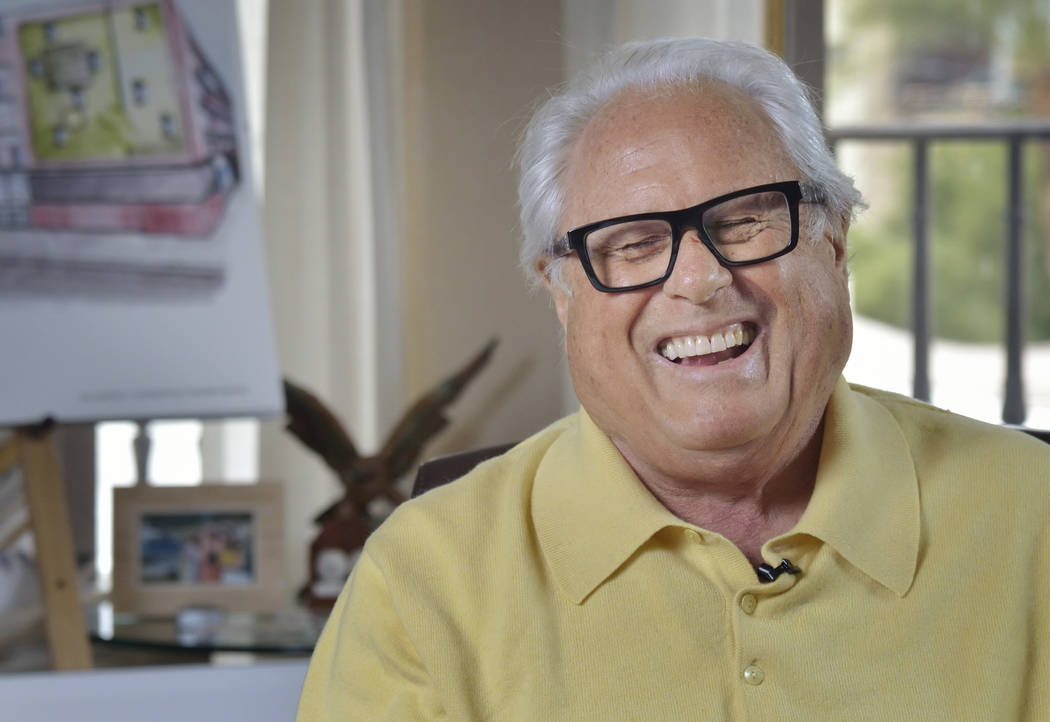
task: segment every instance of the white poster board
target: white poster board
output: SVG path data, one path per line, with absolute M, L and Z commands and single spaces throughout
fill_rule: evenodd
M 34 423 L 50 416 L 60 421 L 276 415 L 282 411 L 282 400 L 266 286 L 259 209 L 253 186 L 235 2 L 223 0 L 0 0 L 0 425 Z

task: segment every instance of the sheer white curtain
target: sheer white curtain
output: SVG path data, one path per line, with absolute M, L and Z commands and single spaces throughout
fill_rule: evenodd
M 272 2 L 269 7 L 266 94 L 264 231 L 280 367 L 287 377 L 313 390 L 340 413 L 359 449 L 371 452 L 377 440 L 377 276 L 368 90 L 365 71 L 364 2 L 349 0 L 326 0 L 306 3 Z M 259 478 L 284 482 L 286 490 L 286 556 L 289 590 L 305 581 L 307 549 L 315 532 L 310 519 L 340 494 L 335 477 L 283 429 L 279 421 L 261 425 Z

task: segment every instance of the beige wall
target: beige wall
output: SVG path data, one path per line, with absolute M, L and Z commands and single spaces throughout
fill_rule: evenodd
M 560 361 L 561 345 L 557 321 L 544 294 L 530 294 L 516 261 L 519 238 L 513 158 L 516 140 L 537 98 L 562 79 L 561 4 L 556 0 L 537 0 L 529 3 L 408 0 L 403 5 L 403 162 L 401 176 L 404 189 L 402 263 L 403 376 L 407 403 L 462 364 L 490 337 L 497 336 L 501 342 L 492 361 L 450 411 L 454 422 L 427 450 L 428 454 L 522 439 L 561 415 Z

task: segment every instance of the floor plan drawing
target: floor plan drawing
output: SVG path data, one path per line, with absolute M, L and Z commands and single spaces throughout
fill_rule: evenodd
M 0 292 L 36 286 L 51 292 L 155 288 L 157 283 L 188 288 L 213 286 L 222 280 L 221 239 L 215 234 L 241 176 L 231 93 L 184 23 L 174 0 L 110 1 L 0 11 Z M 150 245 L 149 237 L 167 240 Z

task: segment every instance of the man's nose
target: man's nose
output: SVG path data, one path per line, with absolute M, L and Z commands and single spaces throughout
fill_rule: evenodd
M 671 296 L 684 298 L 695 304 L 702 304 L 710 300 L 720 289 L 730 285 L 734 279 L 730 270 L 723 266 L 713 254 L 704 244 L 695 230 L 689 230 L 683 233 L 674 267 L 670 276 L 663 284 L 663 292 Z

